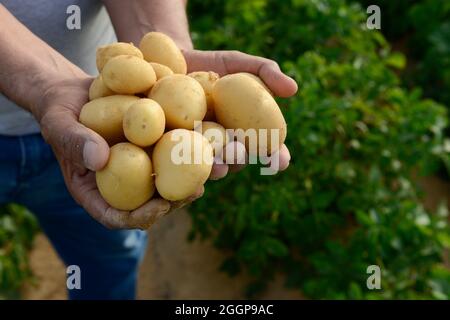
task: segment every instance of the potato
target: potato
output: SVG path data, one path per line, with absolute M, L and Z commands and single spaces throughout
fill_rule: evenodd
M 195 131 L 202 133 L 204 137 L 208 139 L 209 142 L 213 148 L 214 155 L 220 155 L 222 151 L 224 146 L 230 141 L 229 135 L 228 134 L 223 126 L 215 122 L 207 121 L 203 121 L 200 126 L 196 127 Z
M 89 89 L 89 100 L 91 101 L 95 99 L 112 95 L 115 93 L 104 84 L 101 74 L 95 79 L 93 81 Z
M 114 43 L 109 45 L 103 46 L 98 48 L 96 54 L 96 61 L 97 67 L 99 72 L 101 72 L 106 63 L 112 58 L 119 55 L 132 55 L 137 57 L 143 59 L 143 55 L 141 51 L 131 43 L 117 42 L 119 43 Z
M 82 124 L 98 133 L 111 145 L 125 140 L 122 123 L 124 114 L 131 105 L 139 99 L 137 96 L 113 95 L 112 96 L 104 97 L 93 100 L 84 105 L 80 114 L 79 120 Z
M 184 129 L 175 129 L 164 134 L 154 147 L 152 158 L 155 172 L 155 182 L 156 188 L 161 196 L 170 201 L 183 200 L 194 194 L 207 180 L 212 170 L 213 156 L 213 150 L 207 139 L 197 132 Z
M 256 81 L 262 86 L 263 86 L 265 90 L 269 92 L 272 96 L 274 95 L 272 91 L 268 88 L 264 81 L 258 76 L 254 74 L 245 72 L 242 72 L 238 74 L 243 74 L 248 76 Z
M 174 74 L 172 70 L 168 67 L 164 65 L 158 63 L 152 62 L 150 62 L 150 64 L 153 68 L 155 72 L 157 79 L 158 80 L 159 80 L 165 77 L 165 76 L 172 75 Z
M 123 120 L 123 127 L 126 138 L 131 142 L 139 146 L 144 147 L 152 145 L 163 135 L 165 128 L 165 117 L 164 112 L 158 103 L 150 99 L 140 99 L 140 100 L 132 104 L 125 113 Z
M 172 70 L 166 66 L 162 65 L 163 64 L 155 63 L 152 62 L 150 63 L 154 70 L 157 78 L 157 81 L 165 77 L 166 76 L 172 75 L 174 74 Z M 150 89 L 145 92 L 144 91 L 144 96 L 147 97 L 149 96 L 151 89 Z
M 108 204 L 117 209 L 122 210 L 133 210 L 139 207 L 151 199 L 155 191 L 154 179 L 151 160 L 145 151 L 138 147 L 130 143 L 120 143 L 113 146 L 110 150 L 110 156 L 107 165 L 101 170 L 96 173 L 96 180 L 98 188 L 102 196 Z
M 103 68 L 102 73 L 102 77 L 105 84 L 108 88 L 120 94 L 134 94 L 144 92 L 150 89 L 156 83 L 156 75 L 151 65 L 144 60 L 132 55 L 121 55 L 110 59 Z
M 238 140 L 242 142 L 246 142 L 250 154 L 268 155 L 276 151 L 284 142 L 287 132 L 286 122 L 274 98 L 258 83 L 246 75 L 240 74 L 232 74 L 223 77 L 217 81 L 213 89 L 213 96 L 215 103 L 215 110 L 217 121 L 227 129 L 241 129 L 245 130 L 247 134 L 252 132 L 247 129 L 255 129 L 255 139 L 241 139 L 244 135 L 238 135 Z M 271 140 L 272 133 L 271 129 L 277 130 L 278 134 L 278 138 L 272 145 Z M 257 145 L 253 143 L 249 145 L 249 140 L 257 139 Z M 261 135 L 265 132 L 260 131 L 260 129 L 266 129 L 266 135 Z
M 149 97 L 159 103 L 163 109 L 166 117 L 166 124 L 169 129 L 181 128 L 190 129 L 194 129 L 194 121 L 199 121 L 203 120 L 207 110 L 205 93 L 201 85 L 194 79 L 186 75 L 174 74 L 176 75 L 167 76 L 157 82 L 151 90 Z
M 214 111 L 214 101 L 212 97 L 212 89 L 215 83 L 219 79 L 219 75 L 217 73 L 210 71 L 209 72 L 203 71 L 199 71 L 197 72 L 193 72 L 188 75 L 198 81 L 201 85 L 204 90 L 207 101 L 207 111 L 204 120 L 215 120 Z
M 187 74 L 187 67 L 185 59 L 182 53 L 173 40 L 169 37 L 162 33 L 156 32 L 149 32 L 142 39 L 139 46 L 144 56 L 144 59 L 150 62 L 155 62 L 167 66 L 176 74 Z

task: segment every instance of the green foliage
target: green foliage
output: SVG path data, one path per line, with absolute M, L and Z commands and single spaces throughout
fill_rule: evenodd
M 422 86 L 425 95 L 450 106 L 450 2 L 438 0 L 417 0 L 413 1 L 407 0 L 394 1 L 386 0 L 358 0 L 365 5 L 376 4 L 380 6 L 382 17 L 382 32 L 391 40 L 399 44 L 399 48 L 411 56 L 409 67 L 402 74 L 402 78 L 409 87 Z
M 441 207 L 437 215 L 426 211 L 420 203 L 420 191 L 410 173 L 428 174 L 435 170 L 440 159 L 448 163 L 449 147 L 444 141 L 444 131 L 447 124 L 446 108 L 432 101 L 422 99 L 420 90 L 408 91 L 402 88 L 398 77 L 392 68 L 402 68 L 405 63 L 403 54 L 390 52 L 388 43 L 380 32 L 365 30 L 366 13 L 358 4 L 337 0 L 247 0 L 190 0 L 191 25 L 197 47 L 207 49 L 236 49 L 271 58 L 279 62 L 289 74 L 295 77 L 300 86 L 299 94 L 290 100 L 279 100 L 288 123 L 288 137 L 286 142 L 292 153 L 291 167 L 278 176 L 260 176 L 258 166 L 252 166 L 219 182 L 208 183 L 205 196 L 192 207 L 193 228 L 191 236 L 211 237 L 217 247 L 231 253 L 221 268 L 231 274 L 246 270 L 254 279 L 247 289 L 250 296 L 261 289 L 278 271 L 286 274 L 286 286 L 300 289 L 307 296 L 313 298 L 370 298 L 448 298 L 450 294 L 448 283 L 450 272 L 441 265 L 443 249 L 449 247 L 449 232 L 446 207 Z M 382 291 L 369 291 L 366 286 L 366 268 L 374 263 L 382 268 Z
M 28 252 L 32 244 L 34 236 L 38 229 L 37 222 L 30 212 L 25 208 L 15 204 L 9 204 L 0 208 L 0 300 L 5 298 L 18 297 L 18 290 L 23 283 L 31 278 L 31 271 L 28 264 Z

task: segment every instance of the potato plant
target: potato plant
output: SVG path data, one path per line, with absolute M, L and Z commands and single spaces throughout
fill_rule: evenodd
M 435 213 L 425 209 L 421 203 L 422 193 L 411 173 L 421 176 L 432 173 L 441 159 L 448 162 L 449 148 L 443 137 L 448 117 L 445 107 L 422 97 L 420 90 L 405 90 L 397 73 L 404 56 L 390 51 L 390 46 L 381 33 L 365 29 L 366 10 L 351 1 L 330 0 L 310 1 L 251 0 L 247 1 L 191 0 L 190 5 L 191 27 L 198 48 L 236 49 L 272 58 L 300 83 L 297 97 L 281 103 L 289 130 L 286 141 L 292 155 L 291 166 L 285 173 L 272 177 L 261 176 L 255 166 L 207 187 L 204 197 L 191 206 L 193 225 L 191 237 L 208 238 L 228 256 L 221 269 L 232 275 L 244 271 L 252 276 L 247 292 L 252 295 L 260 291 L 275 274 L 284 274 L 286 286 L 300 290 L 306 297 L 338 299 L 427 298 L 448 299 L 450 274 L 441 261 L 444 249 L 450 247 L 447 208 L 441 205 Z M 382 271 L 382 290 L 369 290 L 366 285 L 367 269 L 371 265 L 378 265 Z
M 28 252 L 31 248 L 34 237 L 38 229 L 37 221 L 33 215 L 25 208 L 16 204 L 8 204 L 0 207 L 0 300 L 5 299 L 18 298 L 21 286 L 27 281 L 33 280 L 28 260 Z

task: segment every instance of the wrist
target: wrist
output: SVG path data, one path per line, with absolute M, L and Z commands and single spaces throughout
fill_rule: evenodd
M 71 75 L 62 76 L 60 75 L 50 75 L 34 76 L 35 82 L 40 81 L 39 85 L 34 86 L 34 89 L 31 93 L 31 103 L 29 109 L 39 124 L 48 110 L 53 106 L 64 103 L 68 96 L 77 90 L 83 90 L 87 98 L 90 83 L 92 82 L 92 78 L 85 74 L 81 74 L 77 76 Z

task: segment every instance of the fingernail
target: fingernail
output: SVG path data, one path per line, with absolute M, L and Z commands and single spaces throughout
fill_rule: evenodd
M 288 161 L 286 165 L 279 169 L 281 170 L 278 171 L 284 171 L 289 167 L 290 163 L 290 161 Z
M 165 203 L 162 207 L 161 211 L 165 214 L 166 213 L 171 209 L 171 205 L 169 203 Z
M 157 205 L 157 210 L 161 213 L 159 214 L 164 214 L 168 212 L 171 208 L 171 204 L 167 201 L 162 199 L 156 199 L 153 201 L 157 201 L 161 202 Z
M 193 201 L 203 196 L 205 190 L 203 186 L 201 187 L 197 190 L 195 194 L 190 197 L 191 199 L 192 197 Z
M 222 154 L 223 150 L 219 151 L 221 152 L 217 152 L 221 154 L 219 154 L 214 157 L 213 163 L 217 165 L 225 164 L 224 163 L 224 162 L 222 158 Z
M 95 160 L 97 149 L 97 145 L 95 142 L 91 141 L 87 141 L 84 145 L 83 154 L 83 158 L 85 167 L 90 170 L 95 171 L 96 169 L 95 163 L 96 159 Z
M 288 164 L 290 162 L 292 158 L 290 152 L 288 152 Z

